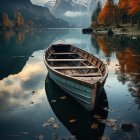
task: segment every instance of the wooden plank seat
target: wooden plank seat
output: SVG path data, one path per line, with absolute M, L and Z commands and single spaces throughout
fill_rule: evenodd
M 92 84 L 96 83 L 96 82 L 102 78 L 103 77 L 74 77 L 72 78 L 78 79 L 82 81 L 85 81 Z
M 54 55 L 70 55 L 75 54 L 77 53 L 71 52 L 55 52 L 51 54 Z
M 81 61 L 88 61 L 84 59 L 47 59 L 48 62 L 61 62 L 70 61 L 68 62 L 74 61 L 72 62 Z
M 80 69 L 78 70 L 83 69 L 97 69 L 97 67 L 93 66 L 73 66 L 69 67 L 71 66 L 68 66 L 64 67 L 52 67 L 53 69 L 60 70 L 67 70 Z
M 101 77 L 102 76 L 101 73 L 99 73 L 95 72 L 97 73 L 92 73 L 80 74 L 70 74 L 70 76 L 77 77 Z
M 73 77 L 75 78 L 86 81 L 96 81 L 102 78 L 103 77 Z

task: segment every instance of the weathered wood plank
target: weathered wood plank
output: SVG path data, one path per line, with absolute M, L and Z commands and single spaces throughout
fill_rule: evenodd
M 52 67 L 52 68 L 57 70 L 61 70 L 70 69 L 68 70 L 76 69 L 80 69 L 78 70 L 83 69 L 94 69 L 98 67 L 92 66 L 74 66 L 76 67 L 72 66 L 71 67 L 65 66 L 67 67 Z
M 74 61 L 72 62 L 77 61 L 88 61 L 84 59 L 47 59 L 48 62 L 61 62 L 70 61 L 68 62 Z
M 97 77 L 93 76 L 95 77 L 74 77 L 72 78 L 79 79 L 81 81 L 87 82 L 88 83 L 93 84 L 100 80 L 102 77 Z
M 94 77 L 98 76 L 97 77 L 99 76 L 100 78 L 101 74 L 102 73 L 88 73 L 86 74 L 70 74 L 70 76 L 79 77 L 89 77 L 94 76 L 92 77 L 96 76 Z
M 76 77 L 77 79 L 87 81 L 91 82 L 92 81 L 96 82 L 97 81 L 101 78 L 103 77 Z
M 55 52 L 51 54 L 54 55 L 70 55 L 75 54 L 77 53 L 69 52 Z

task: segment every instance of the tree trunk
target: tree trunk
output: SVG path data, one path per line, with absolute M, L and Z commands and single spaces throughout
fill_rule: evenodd
M 134 24 L 134 19 L 135 18 L 131 17 L 131 24 L 132 28 Z

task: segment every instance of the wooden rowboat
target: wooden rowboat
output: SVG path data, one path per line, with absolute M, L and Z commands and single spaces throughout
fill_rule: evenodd
M 83 50 L 72 45 L 61 42 L 57 42 L 48 47 L 48 48 L 45 52 L 44 56 L 44 60 L 48 70 L 50 76 L 54 81 L 56 83 L 66 92 L 72 96 L 83 106 L 89 111 L 93 110 L 97 102 L 104 85 L 106 79 L 108 74 L 108 71 L 104 63 L 96 57 Z

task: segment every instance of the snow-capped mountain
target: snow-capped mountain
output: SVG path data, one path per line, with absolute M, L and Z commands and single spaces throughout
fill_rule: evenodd
M 69 11 L 85 11 L 89 10 L 94 9 L 95 5 L 96 7 L 97 0 L 48 0 L 48 2 L 43 6 L 45 6 L 54 11 L 55 10 L 64 11 L 62 12 Z
M 97 0 L 48 0 L 48 2 L 44 5 L 46 6 L 50 9 L 51 13 L 56 17 L 60 18 L 77 27 L 87 27 L 85 26 L 90 25 L 90 20 L 91 14 L 93 10 L 94 9 L 95 9 L 97 2 Z
M 62 4 L 62 5 L 66 3 L 70 6 L 81 6 L 86 8 L 87 9 L 92 6 L 94 5 L 92 4 L 96 5 L 97 2 L 100 1 L 103 6 L 107 0 L 52 0 L 48 0 L 47 3 L 44 4 L 45 6 L 49 8 L 53 8 L 57 7 Z M 116 3 L 120 0 L 114 0 L 115 4 Z
M 56 17 L 60 18 L 77 27 L 87 27 L 88 25 L 90 26 L 91 15 L 95 8 L 96 8 L 97 4 L 98 1 L 100 1 L 102 6 L 104 5 L 107 0 L 49 0 L 48 1 L 45 5 L 46 6 L 50 9 L 51 13 Z M 115 0 L 113 1 L 117 1 L 119 0 Z

